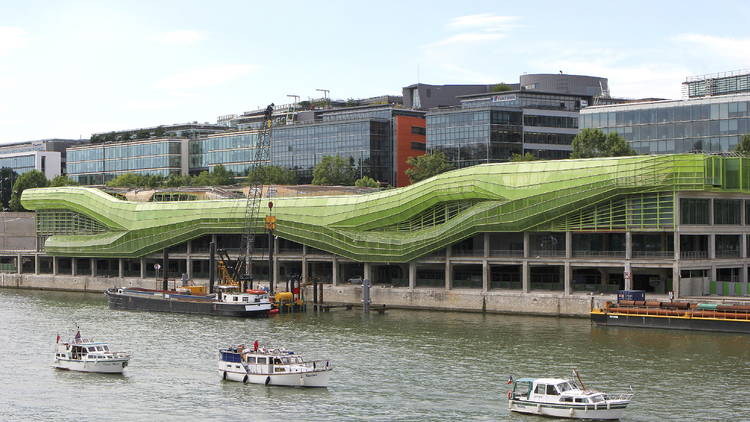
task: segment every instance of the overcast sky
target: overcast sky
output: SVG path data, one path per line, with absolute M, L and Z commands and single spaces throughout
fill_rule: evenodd
M 459 84 L 517 82 L 521 73 L 569 73 L 607 77 L 613 96 L 680 98 L 680 84 L 687 76 L 750 68 L 750 2 L 576 1 L 327 1 L 119 1 L 0 1 L 0 143 L 49 138 L 88 138 L 91 133 L 192 121 L 215 122 L 218 116 L 289 102 L 288 93 L 305 99 L 322 95 L 315 89 L 328 89 L 333 99 L 361 98 L 385 94 L 401 95 L 401 88 L 417 81 L 434 84 Z

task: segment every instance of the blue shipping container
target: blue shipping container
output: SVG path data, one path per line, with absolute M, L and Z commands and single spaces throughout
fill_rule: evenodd
M 645 290 L 618 290 L 617 300 L 620 301 L 624 300 L 633 301 L 645 301 Z

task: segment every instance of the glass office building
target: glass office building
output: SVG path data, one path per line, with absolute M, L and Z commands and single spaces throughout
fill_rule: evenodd
M 67 164 L 68 176 L 82 184 L 102 184 L 122 174 L 128 173 L 158 175 L 167 176 L 171 174 L 183 174 L 182 157 L 182 144 L 188 140 L 172 139 L 154 139 L 143 141 L 97 144 L 71 148 L 67 150 Z
M 35 169 L 35 154 L 29 155 L 6 155 L 4 156 L 0 155 L 0 168 L 10 168 L 18 174 L 22 174 Z
M 582 105 L 590 102 L 592 98 L 583 96 L 531 91 L 516 91 L 499 94 L 494 93 L 463 96 L 461 107 L 427 112 L 427 148 L 431 151 L 443 151 L 455 166 L 464 167 L 485 163 L 508 161 L 513 154 L 531 153 L 540 158 L 547 159 L 568 158 L 570 153 L 572 140 L 578 132 L 578 111 Z
M 624 137 L 639 154 L 654 154 L 677 153 L 696 151 L 711 152 L 729 152 L 736 146 L 743 134 L 750 133 L 750 94 L 740 94 L 698 98 L 589 107 L 581 111 L 581 128 L 597 128 L 606 133 L 615 132 Z
M 203 138 L 189 141 L 189 173 L 194 175 L 204 171 L 210 171 L 218 165 L 223 165 L 225 169 L 237 175 L 246 175 L 255 158 L 255 149 L 258 139 L 257 131 L 243 131 L 210 136 Z

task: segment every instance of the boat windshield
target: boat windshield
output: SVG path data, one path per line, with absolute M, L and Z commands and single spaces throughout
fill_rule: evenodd
M 562 393 L 568 391 L 575 389 L 574 388 L 570 383 L 566 382 L 558 384 L 557 385 L 557 389 Z

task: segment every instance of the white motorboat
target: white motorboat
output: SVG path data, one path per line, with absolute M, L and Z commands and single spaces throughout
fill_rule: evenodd
M 580 387 L 573 381 L 557 378 L 523 378 L 516 380 L 508 380 L 514 386 L 507 394 L 509 410 L 514 412 L 574 419 L 605 420 L 620 419 L 634 394 L 620 394 L 614 395 L 601 392 L 588 390 L 584 387 Z
M 60 336 L 57 337 L 54 367 L 60 369 L 79 371 L 84 372 L 107 373 L 122 373 L 129 363 L 130 355 L 125 353 L 112 351 L 107 343 L 101 342 L 96 342 L 91 339 L 85 339 L 81 338 L 79 330 L 76 334 L 73 340 L 69 342 L 60 342 Z
M 252 348 L 241 345 L 220 349 L 219 363 L 218 368 L 222 379 L 247 383 L 281 386 L 308 387 L 327 387 L 333 367 L 328 360 L 319 360 L 307 361 L 302 356 L 283 349 L 259 348 L 256 342 Z

